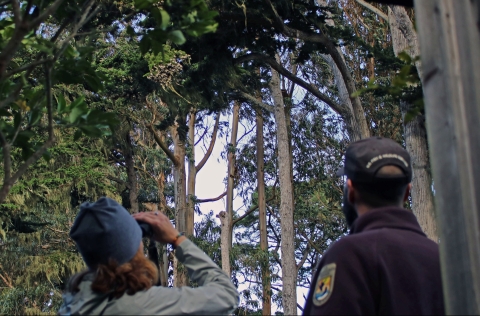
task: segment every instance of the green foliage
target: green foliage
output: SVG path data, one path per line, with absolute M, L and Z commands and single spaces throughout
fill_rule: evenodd
M 397 71 L 396 75 L 385 82 L 382 78 L 378 79 L 373 78 L 369 80 L 366 87 L 357 90 L 352 96 L 359 96 L 364 95 L 368 92 L 372 92 L 378 96 L 388 96 L 399 102 L 404 101 L 414 105 L 409 108 L 404 118 L 404 122 L 406 123 L 412 120 L 424 111 L 423 92 L 420 80 L 415 64 L 419 60 L 418 56 L 412 59 L 405 51 L 398 54 L 398 58 L 401 64 L 401 68 Z
M 132 26 L 127 29 L 128 34 L 132 36 L 141 35 L 142 37 L 139 44 L 140 51 L 144 54 L 151 50 L 155 56 L 163 52 L 164 48 L 163 44 L 169 41 L 177 45 L 183 45 L 186 41 L 184 33 L 195 37 L 207 33 L 216 31 L 218 25 L 214 19 L 219 13 L 209 10 L 206 4 L 203 0 L 188 1 L 184 0 L 180 1 L 163 1 L 162 7 L 158 5 L 160 1 L 156 0 L 135 0 L 135 8 L 143 12 L 148 12 L 150 18 L 145 19 L 145 25 L 149 26 L 148 31 L 137 32 Z

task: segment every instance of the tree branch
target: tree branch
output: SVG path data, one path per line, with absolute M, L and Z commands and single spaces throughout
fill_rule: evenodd
M 302 313 L 304 310 L 302 306 L 301 306 L 297 303 L 297 306 L 300 310 Z
M 299 270 L 302 267 L 308 257 L 308 255 L 310 251 L 310 244 L 307 244 L 305 251 L 303 254 L 302 258 L 299 263 L 298 263 L 296 267 L 297 269 L 297 275 Z
M 260 54 L 254 53 L 250 53 L 236 58 L 235 63 L 240 63 L 252 60 L 260 61 L 268 64 L 279 73 L 286 77 L 293 82 L 302 87 L 306 90 L 314 95 L 320 100 L 324 102 L 332 108 L 337 114 L 343 115 L 345 111 L 342 106 L 341 106 L 333 100 L 319 91 L 318 88 L 313 85 L 306 82 L 302 79 L 294 75 L 281 65 L 274 59 L 268 56 Z
M 210 157 L 213 150 L 214 145 L 216 141 L 217 133 L 219 127 L 220 115 L 221 114 L 218 114 L 215 122 L 214 129 L 212 133 L 212 137 L 210 142 L 209 147 L 203 158 L 195 168 L 197 173 L 201 170 Z
M 175 166 L 175 167 L 179 167 L 180 163 L 177 158 L 174 154 L 162 140 L 158 135 L 155 130 L 152 124 L 148 124 L 147 127 L 151 133 L 152 133 L 157 144 L 158 144 Z
M 109 175 L 106 175 L 106 178 L 113 181 L 125 186 L 126 188 L 130 189 L 130 187 L 128 183 L 123 180 L 120 179 Z
M 13 14 L 15 26 L 18 27 L 19 27 L 22 22 L 21 15 L 20 5 L 18 1 L 16 0 L 11 0 Z
M 270 112 L 272 112 L 274 111 L 274 107 L 260 101 L 256 98 L 249 94 L 242 91 L 237 91 L 236 94 L 240 97 L 250 102 L 255 105 L 264 109 Z
M 370 136 L 370 131 L 365 118 L 365 113 L 359 97 L 354 94 L 356 91 L 355 82 L 345 62 L 342 54 L 335 44 L 324 33 L 309 33 L 286 26 L 270 0 L 264 0 L 270 5 L 275 16 L 276 25 L 279 29 L 281 33 L 288 37 L 302 39 L 300 40 L 323 44 L 326 49 L 333 59 L 341 73 L 349 94 L 353 109 L 354 115 L 360 130 L 362 138 L 366 138 Z M 279 70 L 275 69 L 273 65 L 270 66 L 281 73 Z M 302 86 L 304 86 L 297 82 L 296 83 Z M 337 111 L 337 113 L 342 114 Z
M 251 213 L 257 209 L 258 209 L 258 205 L 254 205 L 240 217 L 232 221 L 232 227 L 240 221 L 245 218 Z M 265 201 L 265 203 L 266 203 L 270 202 L 276 198 L 275 194 L 275 190 L 274 193 L 272 197 Z
M 223 193 L 217 197 L 216 198 L 206 199 L 199 199 L 195 202 L 200 203 L 214 202 L 219 200 L 223 198 L 227 193 L 228 192 L 225 192 Z
M 2 150 L 4 166 L 3 165 L 4 173 L 4 180 L 3 182 L 4 184 L 8 182 L 10 178 L 11 174 L 11 160 L 10 149 L 10 145 L 7 141 L 2 131 L 0 129 L 0 139 L 2 146 Z
M 34 28 L 37 26 L 51 15 L 60 5 L 64 0 L 56 0 L 56 1 L 41 13 L 36 19 L 32 20 L 29 26 L 30 28 Z
M 296 228 L 297 229 L 299 234 L 306 239 L 306 240 L 317 252 L 322 253 L 323 253 L 319 247 L 315 245 L 315 244 L 310 238 L 306 236 L 306 234 L 300 231 L 297 224 L 294 224 L 294 228 Z M 280 220 L 280 218 L 272 211 L 270 207 L 267 206 L 267 208 L 271 215 L 275 217 L 279 222 Z
M 368 9 L 372 11 L 372 12 L 376 14 L 383 19 L 388 22 L 388 15 L 384 13 L 379 9 L 363 0 L 356 0 L 356 2 Z
M 26 172 L 30 165 L 39 159 L 45 152 L 49 148 L 54 144 L 55 140 L 54 138 L 48 140 L 31 156 L 20 166 L 15 174 L 11 177 L 10 177 L 8 181 L 4 182 L 0 190 L 0 203 L 3 203 L 11 188 L 16 181 Z
M 29 64 L 16 68 L 6 74 L 5 78 L 7 78 L 15 74 L 23 71 L 28 70 L 42 64 L 52 61 L 52 59 L 44 59 L 42 60 L 34 61 Z
M 70 35 L 66 37 L 60 45 L 60 48 L 56 53 L 53 59 L 54 59 L 55 62 L 61 55 L 68 46 L 69 42 L 75 37 L 78 36 L 78 30 L 95 15 L 99 11 L 100 7 L 95 8 L 91 13 L 89 16 L 88 14 L 94 4 L 94 0 L 90 0 L 85 6 L 84 12 L 83 13 L 80 17 L 79 21 L 74 25 L 73 30 L 72 30 Z
M 116 163 L 117 163 L 123 167 L 126 167 L 125 162 L 124 162 L 120 160 L 111 153 L 110 152 L 110 157 L 114 159 Z

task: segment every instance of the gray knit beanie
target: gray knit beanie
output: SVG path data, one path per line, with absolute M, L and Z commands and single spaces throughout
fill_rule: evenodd
M 75 241 L 80 252 L 85 262 L 90 269 L 94 269 L 99 264 L 107 264 L 110 257 L 119 264 L 123 264 L 131 260 L 138 251 L 142 237 L 142 233 L 140 227 L 127 210 L 115 201 L 107 197 L 103 197 L 94 203 L 85 202 L 80 206 L 80 210 L 70 231 L 70 237 Z

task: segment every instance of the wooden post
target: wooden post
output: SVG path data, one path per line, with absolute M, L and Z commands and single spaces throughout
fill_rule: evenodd
M 436 208 L 439 227 L 442 271 L 447 314 L 480 314 L 480 126 L 480 0 L 415 0 L 416 20 L 420 42 L 425 100 L 426 121 L 434 183 Z

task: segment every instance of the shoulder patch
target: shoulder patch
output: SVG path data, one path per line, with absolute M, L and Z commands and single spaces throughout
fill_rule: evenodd
M 317 279 L 312 299 L 315 306 L 320 306 L 326 303 L 331 295 L 334 285 L 336 267 L 336 263 L 330 263 L 322 268 Z

